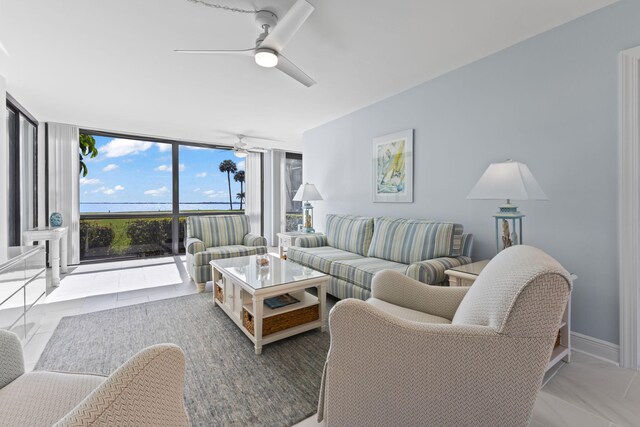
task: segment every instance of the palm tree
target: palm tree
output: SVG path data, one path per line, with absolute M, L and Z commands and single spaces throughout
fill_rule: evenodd
M 233 206 L 231 190 L 230 177 L 231 173 L 235 173 L 237 171 L 237 167 L 236 163 L 231 160 L 225 160 L 220 163 L 219 168 L 220 172 L 227 173 L 228 182 L 229 196 L 230 210 L 233 210 Z
M 88 175 L 88 170 L 83 157 L 90 156 L 90 158 L 94 158 L 98 155 L 98 151 L 96 147 L 96 142 L 94 137 L 90 135 L 86 134 L 79 134 L 79 144 L 80 152 L 79 156 L 80 166 L 80 172 L 84 178 Z
M 242 210 L 242 204 L 245 198 L 245 192 L 239 192 L 241 193 L 237 193 L 236 197 L 239 201 L 240 199 L 240 210 Z
M 245 195 L 243 185 L 245 181 L 245 171 L 243 170 L 238 170 L 234 175 L 234 181 L 239 182 L 241 188 L 241 192 L 237 194 L 239 200 L 240 198 L 240 210 L 244 209 L 243 208 L 243 201 L 245 197 Z M 238 196 L 242 195 L 242 197 Z

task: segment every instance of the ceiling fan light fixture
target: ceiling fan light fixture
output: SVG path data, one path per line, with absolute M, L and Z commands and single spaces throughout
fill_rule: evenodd
M 275 67 L 278 63 L 278 57 L 276 53 L 270 49 L 262 48 L 256 50 L 254 58 L 257 65 L 267 68 Z
M 238 149 L 233 151 L 236 157 L 241 158 L 246 158 L 248 153 L 247 150 L 243 149 Z

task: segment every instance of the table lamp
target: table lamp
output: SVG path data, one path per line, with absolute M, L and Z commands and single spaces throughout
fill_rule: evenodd
M 324 200 L 313 184 L 305 183 L 300 186 L 293 199 L 293 201 L 304 201 L 303 208 L 303 226 L 302 231 L 308 233 L 314 233 L 313 224 L 313 208 L 309 201 Z
M 502 249 L 522 243 L 522 219 L 525 215 L 520 212 L 517 207 L 511 204 L 511 200 L 549 200 L 526 165 L 511 160 L 501 163 L 491 163 L 469 194 L 466 199 L 502 200 L 506 198 L 506 203 L 499 207 L 499 211 L 494 215 L 496 228 L 496 248 L 499 253 L 500 245 L 502 241 Z M 509 231 L 509 221 L 513 230 Z M 519 232 L 516 232 L 516 223 Z

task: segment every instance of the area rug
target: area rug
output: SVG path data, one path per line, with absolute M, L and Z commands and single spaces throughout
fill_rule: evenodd
M 252 343 L 219 307 L 214 307 L 211 293 L 186 296 L 63 318 L 48 343 L 35 369 L 109 374 L 143 347 L 159 343 L 175 343 L 182 348 L 186 356 L 185 402 L 192 426 L 290 426 L 314 414 L 316 410 L 322 371 L 330 341 L 328 332 L 312 331 L 264 346 L 261 355 L 255 355 Z M 335 300 L 329 300 L 328 307 L 332 306 Z

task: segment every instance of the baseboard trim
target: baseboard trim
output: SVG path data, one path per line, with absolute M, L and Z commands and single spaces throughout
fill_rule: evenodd
M 572 350 L 589 355 L 604 361 L 619 365 L 620 350 L 618 345 L 589 336 L 571 331 L 571 344 Z

